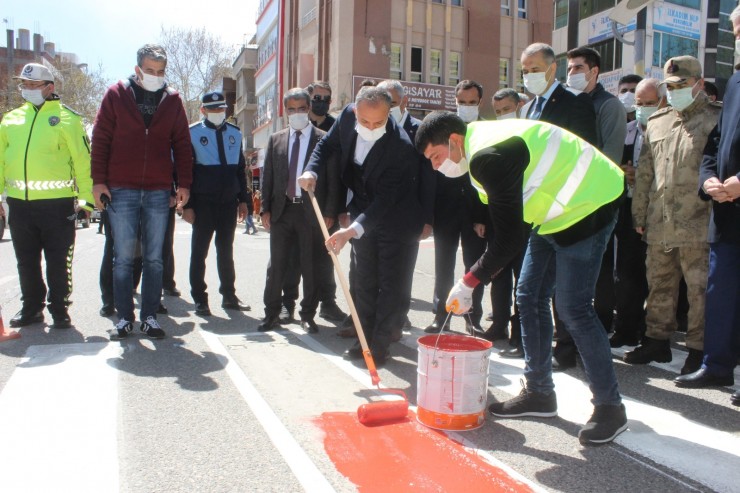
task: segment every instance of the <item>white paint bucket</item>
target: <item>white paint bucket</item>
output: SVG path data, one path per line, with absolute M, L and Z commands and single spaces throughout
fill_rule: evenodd
M 462 431 L 475 429 L 483 425 L 487 395 L 489 358 L 493 345 L 490 341 L 463 335 L 431 335 L 418 338 L 417 399 L 417 420 L 423 424 L 434 429 Z

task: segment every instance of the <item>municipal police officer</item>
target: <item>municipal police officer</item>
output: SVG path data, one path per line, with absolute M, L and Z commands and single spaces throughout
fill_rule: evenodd
M 75 237 L 75 222 L 77 211 L 83 200 L 91 206 L 93 202 L 89 141 L 79 115 L 60 103 L 59 97 L 54 93 L 54 79 L 49 69 L 39 64 L 31 63 L 24 66 L 18 86 L 26 102 L 21 106 L 5 114 L 0 125 L 0 194 L 7 189 L 11 235 L 16 256 L 22 296 L 22 308 L 10 321 L 10 327 L 20 327 L 43 321 L 43 311 L 47 289 L 42 277 L 41 258 L 42 250 L 47 264 L 48 308 L 53 320 L 52 328 L 60 329 L 72 327 L 68 309 L 72 286 L 71 268 Z
M 247 212 L 246 164 L 242 150 L 242 135 L 237 127 L 225 122 L 227 104 L 221 92 L 209 92 L 202 97 L 201 113 L 204 119 L 190 126 L 194 158 L 193 182 L 190 199 L 183 212 L 183 218 L 193 225 L 190 270 L 191 294 L 196 305 L 196 315 L 211 316 L 205 282 L 205 261 L 214 231 L 217 257 L 217 267 L 221 285 L 219 290 L 223 298 L 222 308 L 245 311 L 251 308 L 239 300 L 235 293 L 235 271 L 233 257 L 233 244 L 238 211 L 240 221 L 246 218 Z

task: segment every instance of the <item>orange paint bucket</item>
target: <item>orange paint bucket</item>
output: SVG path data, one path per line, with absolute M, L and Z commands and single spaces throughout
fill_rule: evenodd
M 418 338 L 417 399 L 417 420 L 427 426 L 435 429 L 461 431 L 470 430 L 483 426 L 487 396 L 489 358 L 493 345 L 490 341 L 462 335 L 431 335 Z

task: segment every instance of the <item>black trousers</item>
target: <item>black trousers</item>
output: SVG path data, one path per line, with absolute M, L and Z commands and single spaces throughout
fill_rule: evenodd
M 615 291 L 616 315 L 614 322 L 614 329 L 615 333 L 641 338 L 646 329 L 645 313 L 645 303 L 648 293 L 648 288 L 646 274 L 646 256 L 647 244 L 643 242 L 640 234 L 633 229 L 629 209 L 622 207 L 615 230 L 616 240 Z M 631 199 L 626 203 L 631 204 Z
M 70 303 L 69 299 L 72 292 L 72 266 L 75 238 L 75 221 L 74 200 L 69 198 L 28 201 L 8 198 L 9 214 L 9 225 L 16 258 L 21 290 L 22 309 L 24 313 L 34 313 L 44 308 L 47 295 L 47 287 L 42 276 L 41 259 L 42 252 L 46 261 L 46 280 L 48 284 L 48 307 L 52 316 L 65 313 Z
M 490 297 L 492 305 L 492 324 L 490 330 L 497 333 L 506 332 L 508 326 L 511 322 L 511 329 L 509 339 L 510 344 L 517 347 L 521 347 L 521 329 L 519 321 L 519 311 L 514 299 L 519 278 L 526 249 L 524 247 L 521 252 L 503 269 L 501 273 L 492 280 L 491 286 Z M 514 314 L 512 315 L 511 311 L 512 303 L 514 304 Z
M 354 284 L 356 308 L 367 340 L 371 350 L 383 355 L 391 343 L 393 325 L 398 319 L 403 306 L 398 302 L 404 298 L 404 261 L 410 248 L 409 244 L 400 241 L 392 235 L 377 230 L 358 239 L 351 240 L 354 252 L 353 267 L 355 271 L 356 280 Z
M 270 262 L 268 263 L 266 281 L 263 299 L 265 306 L 265 316 L 269 318 L 279 315 L 283 301 L 283 288 L 289 275 L 295 275 L 297 271 L 303 278 L 303 296 L 300 313 L 301 320 L 310 320 L 314 318 L 318 302 L 315 285 L 314 266 L 315 222 L 308 219 L 304 204 L 297 204 L 287 203 L 283 212 L 279 219 L 271 224 L 270 237 Z M 292 248 L 297 245 L 299 254 L 299 268 L 292 267 L 290 261 Z
M 323 234 L 317 225 L 314 232 L 315 239 L 314 248 L 314 270 L 316 294 L 320 303 L 336 303 L 336 291 L 337 287 L 334 275 L 334 267 L 331 258 L 326 249 Z M 283 305 L 290 310 L 294 309 L 299 294 L 300 274 L 300 259 L 298 245 L 293 245 L 289 260 L 289 269 L 283 289 Z M 335 223 L 329 231 L 330 236 L 339 229 L 339 225 Z
M 112 229 L 108 220 L 107 211 L 101 211 L 101 222 L 104 226 L 105 241 L 104 250 L 99 275 L 99 284 L 101 292 L 101 301 L 104 306 L 114 306 L 113 285 L 114 243 Z M 137 289 L 141 279 L 143 268 L 143 261 L 139 243 L 133 265 L 133 290 Z
M 164 240 L 162 253 L 163 267 L 163 281 L 162 283 L 163 289 L 173 290 L 177 287 L 174 279 L 175 272 L 174 249 L 174 239 L 175 219 L 176 207 L 171 207 L 169 211 L 169 218 Z
M 194 205 L 195 220 L 192 233 L 190 267 L 189 273 L 192 297 L 195 303 L 208 302 L 207 285 L 205 281 L 206 259 L 215 232 L 215 244 L 217 259 L 217 267 L 220 283 L 219 293 L 225 297 L 233 297 L 235 293 L 235 271 L 233 255 L 233 246 L 237 216 L 237 200 L 225 202 L 209 200 L 199 196 Z
M 397 321 L 395 322 L 394 327 L 397 330 L 402 330 L 407 318 L 411 302 L 414 272 L 420 246 L 419 242 L 412 242 L 407 248 L 402 261 L 402 267 L 404 271 L 403 285 L 402 286 L 403 298 L 399 301 L 400 307 Z
M 483 254 L 486 248 L 486 240 L 478 236 L 473 229 L 472 221 L 452 218 L 448 221 L 435 221 L 434 232 L 435 256 L 435 277 L 433 301 L 437 320 L 442 322 L 446 316 L 446 301 L 450 290 L 454 283 L 455 267 L 458 245 L 461 244 L 464 268 L 466 273 Z M 479 323 L 482 316 L 482 299 L 484 291 L 484 286 L 481 282 L 473 291 L 473 304 L 471 314 L 471 318 L 474 323 Z

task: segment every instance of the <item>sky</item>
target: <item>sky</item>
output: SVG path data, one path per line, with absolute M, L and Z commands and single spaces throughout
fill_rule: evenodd
M 33 33 L 40 33 L 46 42 L 54 42 L 58 51 L 76 53 L 80 63 L 87 63 L 92 69 L 102 63 L 104 76 L 112 83 L 131 74 L 136 63 L 136 52 L 144 43 L 157 42 L 162 27 L 191 27 L 195 29 L 205 28 L 235 50 L 249 40 L 255 31 L 255 16 L 258 0 L 222 0 L 214 3 L 185 0 L 178 2 L 156 2 L 149 0 L 129 0 L 122 2 L 107 0 L 66 0 L 62 1 L 36 0 L 31 2 L 3 0 L 0 9 L 0 18 L 3 22 L 3 32 L 0 38 L 0 46 L 6 46 L 6 29 L 13 29 L 17 38 L 18 29 L 27 28 Z

